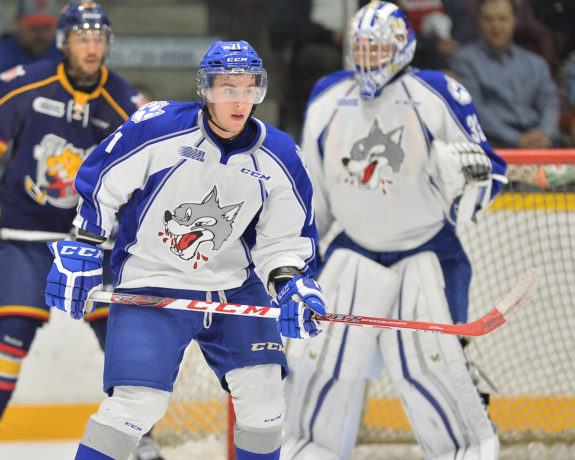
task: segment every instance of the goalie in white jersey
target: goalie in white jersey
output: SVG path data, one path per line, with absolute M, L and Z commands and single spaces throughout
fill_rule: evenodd
M 456 81 L 439 71 L 419 70 L 409 67 L 417 41 L 402 12 L 392 3 L 374 1 L 355 13 L 350 30 L 350 55 L 355 70 L 337 72 L 319 80 L 309 97 L 301 143 L 314 185 L 314 206 L 320 239 L 327 234 L 334 236 L 325 253 L 325 264 L 318 278 L 333 312 L 444 323 L 467 322 L 468 292 L 471 275 L 471 266 L 455 232 L 456 223 L 474 218 L 477 212 L 487 206 L 501 185 L 491 179 L 505 172 L 505 162 L 492 151 L 482 131 L 469 93 Z M 469 374 L 462 345 L 456 336 L 332 326 L 316 340 L 290 343 L 287 357 L 292 371 L 287 381 L 286 437 L 281 459 L 300 460 L 349 459 L 355 442 L 366 379 L 380 375 L 382 361 L 388 369 L 423 453 L 426 459 L 497 459 L 500 445 L 485 404 Z
M 247 42 L 216 42 L 206 51 L 197 76 L 198 90 L 203 104 L 156 101 L 141 108 L 89 155 L 77 174 L 75 186 L 81 198 L 75 222 L 77 239 L 49 244 L 55 257 L 46 288 L 46 302 L 79 318 L 93 307 L 86 300 L 91 292 L 101 288 L 101 250 L 93 245 L 103 242 L 113 230 L 116 212 L 122 205 L 124 210 L 111 260 L 117 291 L 206 301 L 268 306 L 271 293 L 282 310 L 278 324 L 273 320 L 114 304 L 110 308 L 104 370 L 104 390 L 110 395 L 88 421 L 75 459 L 127 459 L 137 442 L 165 412 L 185 347 L 195 339 L 224 389 L 231 393 L 236 417 L 234 436 L 237 460 L 278 460 L 285 412 L 282 377 L 288 372 L 280 334 L 296 338 L 316 336 L 320 330 L 317 322 L 310 317 L 311 310 L 324 314 L 324 299 L 318 284 L 307 276 L 314 273 L 317 233 L 311 205 L 312 187 L 298 147 L 288 135 L 252 117 L 254 107 L 264 99 L 268 79 L 260 57 Z

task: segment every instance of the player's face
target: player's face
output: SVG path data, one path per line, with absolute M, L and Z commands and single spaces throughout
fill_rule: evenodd
M 515 28 L 515 19 L 512 7 L 508 0 L 492 0 L 483 4 L 479 16 L 479 23 L 482 34 L 486 41 L 496 52 L 500 53 L 504 52 L 509 48 Z
M 230 138 L 240 133 L 243 129 L 250 115 L 257 92 L 256 79 L 255 75 L 243 74 L 238 75 L 225 75 L 216 77 L 211 87 L 206 94 L 207 104 L 209 112 L 215 123 L 226 130 L 225 131 L 210 123 L 211 129 L 218 135 L 224 138 Z
M 56 31 L 56 26 L 51 24 L 28 25 L 20 21 L 17 24 L 17 34 L 20 45 L 33 57 L 40 57 L 48 48 L 54 39 Z
M 89 30 L 71 31 L 69 37 L 68 42 L 62 48 L 68 59 L 71 75 L 81 81 L 87 81 L 91 80 L 98 75 L 100 67 L 102 64 L 106 52 L 108 41 L 106 33 L 98 30 L 88 29 Z

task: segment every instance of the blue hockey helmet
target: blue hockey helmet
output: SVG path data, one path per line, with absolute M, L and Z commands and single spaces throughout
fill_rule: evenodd
M 397 6 L 391 3 L 383 1 L 371 1 L 354 15 L 350 29 L 350 58 L 360 79 L 363 99 L 373 99 L 379 90 L 385 86 L 397 73 L 410 64 L 415 52 L 416 42 L 415 34 L 409 26 L 407 19 Z
M 113 36 L 110 19 L 100 4 L 93 2 L 72 2 L 63 8 L 57 24 L 56 44 L 59 49 L 68 41 L 69 33 L 72 31 L 89 30 L 87 29 L 98 30 L 105 34 L 108 40 L 108 45 L 113 44 Z
M 253 47 L 247 41 L 229 41 L 214 41 L 204 55 L 197 76 L 197 92 L 203 101 L 218 102 L 234 100 L 238 97 L 256 104 L 262 103 L 267 91 L 267 74 L 262 61 Z M 255 75 L 255 82 L 247 94 L 236 94 L 229 92 L 225 95 L 228 99 L 219 98 L 210 90 L 216 77 L 221 76 L 238 76 L 241 75 Z

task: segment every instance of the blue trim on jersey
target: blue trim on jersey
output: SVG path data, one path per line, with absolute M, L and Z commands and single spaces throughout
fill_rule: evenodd
M 445 105 L 453 119 L 467 136 L 470 142 L 477 142 L 472 138 L 472 134 L 466 122 L 466 117 L 470 115 L 474 116 L 479 120 L 473 101 L 463 105 L 456 101 L 447 88 L 447 75 L 441 71 L 429 70 L 423 70 L 409 73 L 431 92 L 435 94 L 445 102 Z M 493 150 L 487 140 L 479 142 L 479 144 L 489 156 L 492 163 L 492 170 L 493 174 L 497 174 L 504 175 L 506 170 L 506 162 L 498 155 Z M 501 188 L 502 184 L 498 181 L 492 181 L 492 186 L 491 197 L 495 196 Z
M 132 196 L 127 205 L 123 220 L 123 228 L 130 230 L 121 232 L 118 236 L 116 243 L 118 250 L 113 252 L 112 268 L 115 273 L 115 268 L 119 266 L 116 285 L 122 282 L 121 281 L 124 267 L 130 255 L 128 250 L 137 243 L 137 236 L 140 228 L 144 220 L 156 197 L 172 175 L 188 160 L 184 159 L 173 167 L 150 176 L 143 191 L 137 190 Z M 141 195 L 145 197 L 149 189 L 154 190 L 145 201 L 139 199 Z M 124 222 L 137 222 L 136 226 L 129 226 Z M 143 203 L 145 205 L 140 213 L 139 211 Z M 159 184 L 155 185 L 157 177 L 159 180 Z M 132 239 L 128 242 L 124 242 L 126 239 Z
M 336 84 L 346 79 L 354 77 L 355 73 L 354 71 L 346 70 L 339 70 L 328 75 L 320 79 L 315 85 L 312 89 L 308 98 L 307 106 L 309 106 L 314 100 L 331 87 Z
M 413 109 L 415 113 L 421 128 L 421 130 L 424 134 L 425 139 L 427 148 L 428 156 L 430 155 L 431 142 L 433 138 L 418 109 L 416 104 L 412 104 Z M 401 84 L 409 100 L 413 102 L 413 98 L 406 85 L 402 80 Z
M 401 358 L 402 368 L 402 373 L 406 381 L 410 382 L 424 397 L 434 408 L 441 418 L 448 433 L 454 444 L 457 452 L 460 447 L 454 434 L 453 429 L 450 424 L 447 416 L 441 407 L 441 406 L 429 391 L 418 381 L 410 375 L 407 365 L 407 360 L 405 356 L 405 351 L 403 343 L 403 335 L 400 331 L 396 331 L 398 341 L 400 358 Z M 399 318 L 402 318 L 403 293 L 404 287 L 403 284 L 399 292 L 398 305 L 399 305 L 398 314 Z M 405 279 L 405 273 L 402 278 Z
M 260 195 L 262 203 L 265 201 L 266 193 L 263 181 L 260 180 L 259 183 L 260 191 Z M 262 171 L 261 170 L 253 153 L 250 157 L 254 166 L 254 170 L 258 172 Z
M 472 114 L 476 113 L 475 108 L 472 102 L 464 106 L 453 99 L 446 87 L 446 75 L 439 71 L 420 71 L 410 74 L 415 78 L 425 87 L 431 92 L 435 94 L 446 103 L 445 105 L 452 118 L 459 127 L 462 132 L 466 133 L 469 142 L 473 142 L 472 135 L 466 125 L 464 120 L 466 115 Z
M 274 160 L 282 170 L 288 179 L 291 184 L 291 187 L 298 202 L 302 208 L 306 216 L 308 216 L 308 210 L 306 206 L 305 202 L 302 198 L 296 185 L 296 182 L 291 173 L 285 164 L 281 161 L 279 157 L 275 154 L 268 148 L 262 145 L 261 148 L 264 152 Z
M 97 195 L 101 189 L 104 176 L 109 171 L 119 164 L 125 161 L 138 153 L 145 148 L 156 143 L 162 142 L 169 139 L 196 131 L 200 128 L 196 127 L 186 129 L 175 133 L 170 134 L 157 138 L 149 140 L 122 156 L 118 158 L 103 168 L 101 172 L 98 176 L 98 180 L 92 194 L 92 200 L 97 206 L 98 210 L 96 210 L 96 221 L 97 225 L 101 225 L 101 212 L 99 211 L 100 207 L 97 199 Z M 184 159 L 180 165 L 184 163 Z

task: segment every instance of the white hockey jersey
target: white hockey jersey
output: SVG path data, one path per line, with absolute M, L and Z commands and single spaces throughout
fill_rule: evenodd
M 143 107 L 89 155 L 78 172 L 75 185 L 81 199 L 74 223 L 76 227 L 107 237 L 113 232 L 116 212 L 125 204 L 112 257 L 112 268 L 116 275 L 116 286 L 121 288 L 156 287 L 210 291 L 240 287 L 254 267 L 261 280 L 266 283 L 271 270 L 283 266 L 296 266 L 308 276 L 314 272 L 317 233 L 311 207 L 312 191 L 310 179 L 302 161 L 300 149 L 288 135 L 255 118 L 249 120 L 253 137 L 242 150 L 226 153 L 207 128 L 207 121 L 198 104 L 157 101 Z
M 372 100 L 363 100 L 360 96 L 360 87 L 352 71 L 339 71 L 319 81 L 310 95 L 302 137 L 304 156 L 310 169 L 314 186 L 314 206 L 320 237 L 324 235 L 335 219 L 352 240 L 369 250 L 382 252 L 414 249 L 428 241 L 445 225 L 443 206 L 432 191 L 432 179 L 428 166 L 431 142 L 436 138 L 448 142 L 463 141 L 479 143 L 491 158 L 494 173 L 503 174 L 506 164 L 490 147 L 480 127 L 476 112 L 470 96 L 463 86 L 440 71 L 407 71 L 393 80 Z M 493 184 L 492 195 L 497 192 L 501 186 Z

